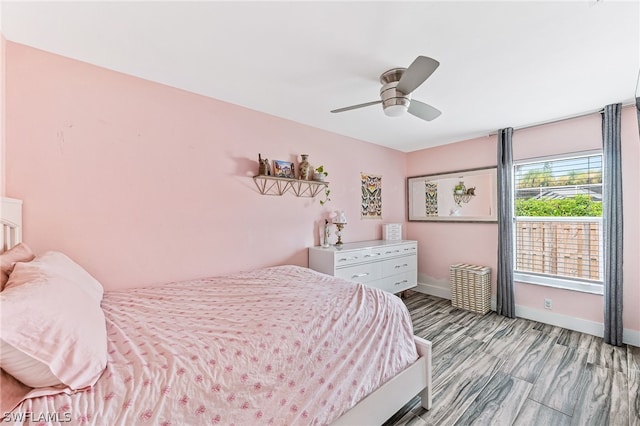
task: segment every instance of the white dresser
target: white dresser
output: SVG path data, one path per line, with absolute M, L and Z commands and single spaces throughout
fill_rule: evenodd
M 397 293 L 417 286 L 417 242 L 408 240 L 374 240 L 349 243 L 344 243 L 340 249 L 333 246 L 323 248 L 318 246 L 309 248 L 309 268 L 327 274 L 363 283 L 369 286 L 379 288 L 392 293 Z

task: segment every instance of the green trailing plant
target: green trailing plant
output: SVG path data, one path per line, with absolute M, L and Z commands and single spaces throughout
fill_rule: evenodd
M 320 200 L 320 204 L 323 206 L 329 201 L 331 200 L 329 196 L 331 192 L 327 184 L 325 187 L 325 191 L 324 196 L 326 197 L 322 200 Z
M 326 186 L 325 184 L 324 199 L 319 201 L 322 206 L 324 206 L 329 200 L 330 202 L 330 195 L 331 191 L 329 188 L 328 183 Z M 319 166 L 315 168 L 315 173 L 318 174 L 323 175 L 323 179 L 327 177 L 329 172 L 325 171 L 323 164 Z

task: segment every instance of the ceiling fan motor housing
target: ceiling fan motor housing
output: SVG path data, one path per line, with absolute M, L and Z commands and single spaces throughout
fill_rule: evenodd
M 408 95 L 396 89 L 396 87 L 406 68 L 396 68 L 385 72 L 381 75 L 380 80 L 383 85 L 380 90 L 380 94 L 382 101 L 383 110 L 386 116 L 394 117 L 403 115 L 408 109 L 411 98 L 410 94 Z

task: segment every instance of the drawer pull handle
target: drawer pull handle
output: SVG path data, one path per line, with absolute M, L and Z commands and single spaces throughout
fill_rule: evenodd
M 352 275 L 352 278 L 358 278 L 363 277 L 369 275 L 369 273 L 367 272 L 365 273 L 363 273 Z
M 396 282 L 395 285 L 400 285 L 406 283 L 408 283 L 408 280 L 402 280 L 404 281 Z
M 412 248 L 405 248 L 404 251 L 408 251 L 417 249 L 414 247 L 410 247 Z
M 407 265 L 406 263 L 401 265 L 396 265 L 395 267 L 396 269 L 404 267 L 408 267 L 408 263 Z
M 379 253 L 375 253 L 371 254 L 366 254 L 364 257 L 366 258 L 375 256 L 379 256 L 381 254 Z
M 387 251 L 386 254 L 397 253 L 401 251 L 399 250 L 396 250 L 392 251 Z
M 341 258 L 338 260 L 339 262 L 351 260 L 356 260 L 359 258 L 356 256 L 348 258 Z

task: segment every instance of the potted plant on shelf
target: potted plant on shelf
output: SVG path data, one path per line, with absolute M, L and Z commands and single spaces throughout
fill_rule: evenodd
M 321 165 L 315 169 L 314 176 L 313 174 L 313 179 L 317 181 L 324 182 L 326 177 L 328 176 L 328 172 L 325 171 L 323 166 Z

